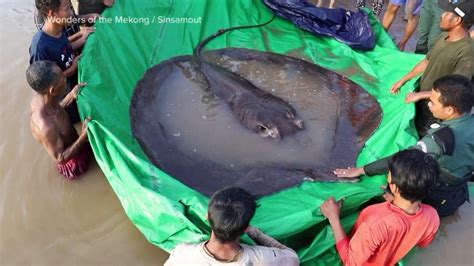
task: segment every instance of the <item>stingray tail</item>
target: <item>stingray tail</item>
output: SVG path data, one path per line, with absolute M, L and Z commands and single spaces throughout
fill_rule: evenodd
M 202 57 L 202 56 L 201 52 L 205 45 L 215 38 L 225 33 L 233 30 L 244 29 L 259 27 L 265 26 L 266 25 L 270 23 L 275 19 L 275 15 L 273 15 L 271 19 L 268 21 L 261 24 L 255 25 L 239 26 L 223 29 L 221 29 L 212 35 L 206 38 L 199 43 L 194 50 L 194 55 L 196 62 L 200 65 L 205 61 Z

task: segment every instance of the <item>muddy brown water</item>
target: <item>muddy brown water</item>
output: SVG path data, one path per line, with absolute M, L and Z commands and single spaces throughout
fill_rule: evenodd
M 57 174 L 53 163 L 41 146 L 31 136 L 29 125 L 29 104 L 32 94 L 24 78 L 24 73 L 28 64 L 28 46 L 34 33 L 33 18 L 33 0 L 0 0 L 0 107 L 0 120 L 2 129 L 0 133 L 0 265 L 162 265 L 168 254 L 150 244 L 131 223 L 126 216 L 116 196 L 102 173 L 95 163 L 84 177 L 76 182 L 68 182 Z M 471 205 L 465 204 L 455 216 L 442 220 L 440 233 L 432 245 L 419 253 L 409 261 L 408 265 L 472 265 L 472 259 L 474 212 Z M 403 22 L 399 16 L 397 23 Z M 350 1 L 341 1 L 344 5 Z

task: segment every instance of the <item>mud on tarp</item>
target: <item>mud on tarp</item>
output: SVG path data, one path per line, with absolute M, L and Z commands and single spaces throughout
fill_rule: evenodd
M 117 0 L 114 6 L 102 14 L 113 21 L 99 22 L 95 33 L 90 36 L 80 61 L 80 80 L 88 82 L 88 86 L 80 93 L 78 101 L 82 117 L 93 116 L 88 128 L 88 134 L 96 159 L 122 204 L 128 216 L 150 242 L 169 252 L 177 243 L 200 241 L 208 237 L 209 227 L 205 220 L 208 198 L 184 185 L 158 169 L 150 162 L 131 133 L 129 114 L 130 99 L 136 84 L 148 68 L 164 60 L 180 55 L 192 54 L 193 47 L 202 39 L 220 29 L 232 26 L 258 24 L 272 16 L 271 12 L 258 0 L 225 1 L 221 0 L 146 0 L 127 1 Z M 310 33 L 298 29 L 291 23 L 282 19 L 277 19 L 264 28 L 232 32 L 212 42 L 207 49 L 238 47 L 289 55 L 313 62 L 344 75 L 365 89 L 378 100 L 384 113 L 380 127 L 367 142 L 358 159 L 358 165 L 367 163 L 415 143 L 415 131 L 409 127 L 414 111 L 413 105 L 404 105 L 403 100 L 412 83 L 408 83 L 399 95 L 393 96 L 388 93 L 389 86 L 417 63 L 422 57 L 398 52 L 392 42 L 372 15 L 370 21 L 377 39 L 375 50 L 368 52 L 358 52 L 332 38 L 317 37 Z M 332 232 L 320 213 L 319 206 L 327 197 L 346 198 L 342 213 L 344 228 L 349 229 L 357 216 L 359 206 L 380 193 L 379 186 L 385 182 L 383 175 L 352 184 L 316 183 L 304 182 L 301 186 L 285 190 L 259 200 L 259 207 L 251 223 L 296 250 L 303 264 L 322 265 L 338 264 L 339 260 L 335 252 Z M 181 18 L 189 19 L 188 23 L 162 23 L 167 18 L 176 22 Z M 138 19 L 127 23 L 118 19 L 127 17 Z M 244 241 L 251 241 L 245 236 Z

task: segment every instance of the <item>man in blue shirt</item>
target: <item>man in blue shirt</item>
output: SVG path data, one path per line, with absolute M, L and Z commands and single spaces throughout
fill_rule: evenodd
M 43 28 L 34 35 L 30 48 L 30 64 L 36 61 L 47 60 L 55 62 L 63 72 L 67 79 L 67 88 L 61 98 L 68 94 L 77 83 L 77 67 L 80 56 L 74 56 L 73 50 L 64 31 L 63 33 L 64 26 L 71 24 L 72 12 L 72 8 L 70 0 L 54 0 L 42 1 L 36 0 L 36 6 L 39 12 L 46 18 Z M 72 123 L 80 121 L 76 103 L 65 110 L 66 111 Z

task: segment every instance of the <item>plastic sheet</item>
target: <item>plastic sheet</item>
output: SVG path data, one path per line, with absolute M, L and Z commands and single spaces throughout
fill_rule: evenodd
M 91 116 L 93 120 L 89 123 L 88 134 L 96 159 L 122 204 L 127 215 L 150 242 L 168 251 L 178 243 L 202 241 L 207 238 L 210 230 L 205 218 L 208 198 L 184 185 L 158 169 L 149 161 L 131 132 L 129 110 L 131 96 L 137 82 L 150 67 L 164 60 L 180 55 L 189 55 L 200 40 L 220 29 L 233 26 L 259 24 L 273 15 L 259 0 L 175 0 L 139 0 L 131 1 L 117 0 L 114 6 L 103 13 L 104 18 L 97 24 L 96 32 L 90 36 L 79 64 L 79 79 L 88 83 L 79 96 L 78 102 L 82 117 Z M 264 28 L 233 32 L 213 41 L 206 49 L 216 49 L 230 47 L 246 48 L 289 55 L 312 62 L 342 74 L 358 84 L 378 100 L 384 113 L 382 121 L 378 129 L 366 143 L 357 160 L 358 165 L 367 163 L 416 143 L 415 131 L 410 125 L 414 112 L 414 107 L 403 103 L 404 96 L 414 83 L 406 84 L 399 95 L 393 96 L 388 92 L 390 85 L 413 67 L 423 57 L 399 52 L 374 17 L 370 15 L 370 22 L 376 37 L 375 50 L 368 52 L 356 51 L 332 38 L 318 37 L 297 28 L 289 21 L 278 18 Z M 361 182 L 352 184 L 305 182 L 301 185 L 260 199 L 258 209 L 251 223 L 296 250 L 303 265 L 336 265 L 340 262 L 335 251 L 332 232 L 318 209 L 320 204 L 330 196 L 346 199 L 342 211 L 342 222 L 347 231 L 352 226 L 361 205 L 381 193 L 380 186 L 386 182 L 384 175 L 370 178 L 363 178 Z M 176 23 L 182 18 L 187 19 L 187 23 Z M 244 237 L 244 241 L 251 243 L 248 237 Z M 127 23 L 123 18 L 130 18 Z
M 276 14 L 291 21 L 300 28 L 319 35 L 330 36 L 350 46 L 354 49 L 367 50 L 372 50 L 375 45 L 375 38 L 368 21 L 368 15 L 362 11 L 354 12 L 339 8 L 333 9 L 318 7 L 304 0 L 263 0 L 264 4 L 268 7 Z

